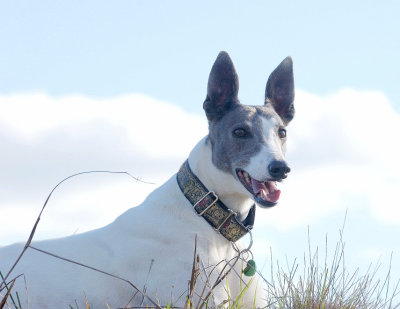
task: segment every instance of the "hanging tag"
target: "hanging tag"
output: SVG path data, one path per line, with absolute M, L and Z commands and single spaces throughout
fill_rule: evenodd
M 255 275 L 256 269 L 256 265 L 255 261 L 251 259 L 247 262 L 247 266 L 243 269 L 244 276 L 245 275 L 250 277 Z

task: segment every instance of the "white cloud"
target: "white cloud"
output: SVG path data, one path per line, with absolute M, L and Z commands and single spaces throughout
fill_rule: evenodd
M 205 116 L 190 114 L 171 104 L 158 101 L 143 95 L 129 95 L 101 100 L 76 95 L 58 98 L 40 94 L 0 95 L 0 141 L 2 145 L 0 158 L 0 245 L 21 238 L 21 230 L 27 235 L 49 191 L 61 179 L 76 172 L 95 169 L 124 170 L 142 178 L 159 184 L 173 174 L 198 140 L 206 134 L 207 124 Z M 289 128 L 288 160 L 293 170 L 286 182 L 281 185 L 282 195 L 280 204 L 275 209 L 258 211 L 257 224 L 282 229 L 290 229 L 324 219 L 332 213 L 344 212 L 346 208 L 369 211 L 377 220 L 387 223 L 400 224 L 400 208 L 395 205 L 397 192 L 400 187 L 399 147 L 396 135 L 400 130 L 400 115 L 394 111 L 385 96 L 376 92 L 358 92 L 348 89 L 324 97 L 320 97 L 301 91 L 297 91 L 296 106 L 296 116 Z M 140 202 L 154 187 L 133 182 L 127 177 L 119 175 L 90 175 L 77 178 L 62 186 L 56 193 L 44 215 L 37 234 L 39 238 L 65 235 L 98 227 L 111 221 L 126 209 Z
M 143 95 L 128 95 L 107 99 L 95 99 L 76 95 L 67 97 L 55 98 L 42 93 L 31 94 L 5 95 L 0 96 L 0 142 L 2 149 L 0 156 L 0 244 L 21 239 L 21 230 L 27 237 L 47 195 L 55 184 L 63 178 L 80 171 L 95 170 L 127 171 L 140 178 L 160 184 L 175 172 L 194 146 L 207 132 L 207 124 L 203 116 L 190 114 L 171 104 L 155 100 Z M 97 174 L 80 176 L 71 180 L 58 189 L 49 203 L 39 226 L 36 237 L 41 238 L 59 236 L 88 230 L 107 224 L 125 210 L 139 203 L 155 186 L 138 183 L 124 175 L 101 175 Z
M 58 98 L 54 98 L 42 93 L 0 96 L 0 107 L 2 111 L 0 118 L 1 123 L 24 138 L 32 142 L 37 141 L 46 134 L 55 130 L 60 130 L 69 137 L 75 139 L 82 135 L 88 134 L 83 129 L 91 129 L 91 125 L 98 127 L 106 125 L 121 129 L 127 136 L 137 152 L 144 153 L 149 153 L 156 156 L 159 152 L 164 156 L 172 156 L 176 158 L 176 154 L 187 153 L 193 145 L 193 141 L 201 138 L 206 132 L 206 123 L 202 117 L 187 113 L 178 107 L 169 103 L 156 100 L 144 95 L 128 95 L 107 99 L 92 99 L 87 97 L 76 95 Z M 100 140 L 103 136 L 97 136 Z
M 292 174 L 282 186 L 282 201 L 273 211 L 263 212 L 263 223 L 285 229 L 314 222 L 334 212 L 355 208 L 371 212 L 374 217 L 386 223 L 400 224 L 400 208 L 396 206 L 397 195 L 400 188 L 400 144 L 397 136 L 400 131 L 400 115 L 396 113 L 384 95 L 377 92 L 362 92 L 346 89 L 322 98 L 298 90 L 296 102 L 297 113 L 288 130 L 289 141 L 288 150 L 288 160 L 292 167 Z

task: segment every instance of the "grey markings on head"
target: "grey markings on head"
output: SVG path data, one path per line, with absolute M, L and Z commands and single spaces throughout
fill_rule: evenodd
M 292 58 L 288 57 L 272 72 L 267 82 L 265 97 L 265 104 L 260 106 L 249 106 L 240 104 L 238 97 L 239 80 L 232 61 L 226 52 L 220 52 L 211 70 L 208 83 L 207 96 L 203 106 L 209 122 L 209 140 L 212 146 L 212 157 L 214 165 L 221 170 L 235 174 L 234 167 L 247 165 L 251 157 L 260 151 L 265 139 L 262 128 L 262 118 L 275 118 L 278 125 L 285 126 L 291 121 L 294 115 L 294 84 Z M 249 135 L 245 138 L 240 139 L 234 137 L 233 132 L 240 128 L 245 129 Z

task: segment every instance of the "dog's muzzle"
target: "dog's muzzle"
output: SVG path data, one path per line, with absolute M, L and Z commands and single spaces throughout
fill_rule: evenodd
M 281 191 L 277 187 L 277 183 L 283 179 L 285 179 L 290 171 L 290 169 L 285 161 L 279 161 L 275 160 L 269 164 L 268 169 L 270 175 L 270 179 L 265 180 L 258 180 L 254 178 L 247 172 L 245 170 L 239 169 L 236 170 L 237 177 L 242 184 L 252 195 L 254 200 L 259 206 L 264 207 L 271 207 L 276 205 L 279 199 Z

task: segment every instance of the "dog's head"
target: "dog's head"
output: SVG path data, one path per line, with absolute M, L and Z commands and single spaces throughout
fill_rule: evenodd
M 272 72 L 267 81 L 264 105 L 256 106 L 243 105 L 239 102 L 238 95 L 239 82 L 238 77 L 231 59 L 226 52 L 220 52 L 211 70 L 208 83 L 207 96 L 203 106 L 209 122 L 209 139 L 212 149 L 212 161 L 217 168 L 232 175 L 242 186 L 243 194 L 249 195 L 259 205 L 265 207 L 274 206 L 278 201 L 280 193 L 275 184 L 288 176 L 290 169 L 284 159 L 286 138 L 287 134 L 286 127 L 294 116 L 294 83 L 292 59 L 288 57 Z

